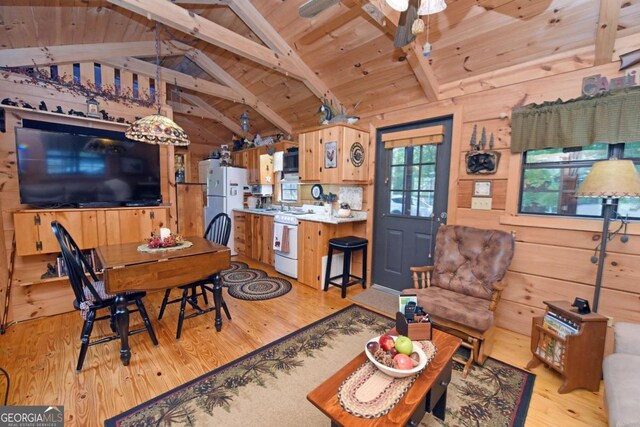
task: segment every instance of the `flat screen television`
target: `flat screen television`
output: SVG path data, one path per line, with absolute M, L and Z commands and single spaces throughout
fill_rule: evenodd
M 135 142 L 125 138 L 124 133 L 87 128 L 24 120 L 23 127 L 16 128 L 16 140 L 20 198 L 22 203 L 40 207 L 89 206 L 158 205 L 161 201 L 159 146 Z

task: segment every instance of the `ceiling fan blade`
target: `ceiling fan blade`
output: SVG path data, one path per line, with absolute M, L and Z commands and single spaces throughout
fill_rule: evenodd
M 340 0 L 310 0 L 305 3 L 299 7 L 299 15 L 304 18 L 311 18 L 328 8 L 340 2 Z
M 412 42 L 416 37 L 411 30 L 413 22 L 418 18 L 417 10 L 418 8 L 418 0 L 410 0 L 409 5 L 407 10 L 401 13 L 394 40 L 394 48 L 400 48 Z

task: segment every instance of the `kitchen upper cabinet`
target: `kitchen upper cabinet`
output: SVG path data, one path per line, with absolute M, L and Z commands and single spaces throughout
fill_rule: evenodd
M 320 179 L 320 132 L 307 132 L 299 135 L 299 173 L 300 181 L 307 182 L 318 182 Z
M 368 132 L 351 126 L 343 125 L 333 125 L 314 129 L 314 130 L 299 134 L 300 152 L 300 179 L 304 182 L 318 182 L 332 184 L 339 184 L 345 182 L 366 182 L 368 178 L 368 169 L 370 148 L 369 146 L 370 140 Z

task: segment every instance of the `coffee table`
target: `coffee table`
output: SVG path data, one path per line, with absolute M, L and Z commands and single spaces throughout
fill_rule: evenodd
M 444 332 L 434 329 L 432 339 L 437 349 L 436 355 L 430 364 L 426 367 L 400 401 L 384 416 L 373 419 L 360 418 L 349 413 L 343 409 L 338 400 L 338 389 L 342 382 L 367 360 L 364 351 L 307 395 L 307 399 L 331 419 L 331 426 L 395 426 L 418 425 L 426 412 L 430 412 L 444 421 L 447 387 L 451 378 L 453 356 L 461 344 L 461 339 Z

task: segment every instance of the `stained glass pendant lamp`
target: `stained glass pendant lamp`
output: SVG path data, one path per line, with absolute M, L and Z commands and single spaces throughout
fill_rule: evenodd
M 164 116 L 160 112 L 160 52 L 158 25 L 156 21 L 155 34 L 156 62 L 156 78 L 155 82 L 156 86 L 155 96 L 157 108 L 157 113 L 146 116 L 134 122 L 125 132 L 125 136 L 129 139 L 140 142 L 152 144 L 159 144 L 179 146 L 186 146 L 190 144 L 190 140 L 184 130 L 172 120 Z

